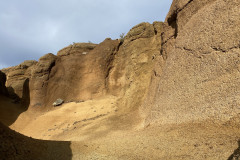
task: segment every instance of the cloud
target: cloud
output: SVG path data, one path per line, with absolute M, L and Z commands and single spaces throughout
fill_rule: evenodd
M 119 1 L 113 0 L 53 0 L 36 0 L 32 1 L 26 0 L 10 0 L 12 1 L 2 0 L 0 8 L 0 64 L 4 64 L 6 66 L 16 65 L 27 59 L 34 59 L 36 60 L 43 55 L 50 52 L 56 54 L 58 50 L 74 42 L 85 42 L 90 41 L 95 43 L 99 43 L 108 37 L 114 39 L 119 38 L 120 33 L 127 33 L 136 24 L 143 22 L 163 21 L 170 7 L 170 1 L 166 0 L 123 0 Z

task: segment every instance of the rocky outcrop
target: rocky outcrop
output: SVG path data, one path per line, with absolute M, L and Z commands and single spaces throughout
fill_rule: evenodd
M 24 62 L 16 66 L 8 68 L 3 69 L 2 72 L 3 72 L 7 75 L 7 79 L 6 86 L 8 90 L 10 97 L 16 100 L 16 101 L 20 101 L 23 97 L 24 93 L 23 93 L 25 89 L 23 88 L 25 87 L 27 82 L 30 77 L 31 70 L 33 66 L 37 63 L 37 61 L 29 60 L 28 61 L 24 61 Z
M 26 61 L 21 65 L 3 70 L 8 76 L 8 86 L 18 97 L 23 98 L 23 84 L 27 79 L 29 84 L 29 97 L 31 97 L 30 106 L 50 107 L 56 99 L 60 97 L 66 101 L 74 101 L 91 99 L 110 94 L 121 97 L 118 104 L 126 107 L 123 108 L 132 108 L 137 109 L 142 103 L 146 95 L 150 83 L 153 70 L 155 64 L 159 58 L 161 42 L 162 24 L 161 22 L 155 22 L 152 24 L 146 23 L 142 23 L 132 28 L 124 38 L 124 42 L 117 40 L 112 40 L 108 38 L 98 45 L 90 43 L 76 43 L 60 50 L 56 56 L 52 54 L 48 54 L 40 58 L 38 62 L 34 61 Z
M 137 110 L 142 104 L 148 92 L 151 80 L 151 77 L 153 73 L 153 69 L 155 65 L 159 59 L 161 43 L 162 22 L 155 22 L 152 24 L 146 23 L 142 23 L 132 28 L 127 34 L 124 38 L 124 42 L 120 47 L 118 53 L 115 55 L 108 79 L 108 86 L 110 93 L 116 95 L 120 98 L 118 102 L 119 108 L 121 110 Z
M 27 61 L 17 66 L 8 68 L 3 70 L 7 75 L 7 86 L 12 95 L 19 100 L 26 99 L 24 92 L 28 91 L 28 99 L 31 106 L 41 106 L 42 108 L 50 107 L 55 100 L 60 97 L 67 101 L 74 101 L 92 99 L 106 94 L 108 89 L 107 88 L 108 83 L 106 79 L 108 76 L 113 59 L 119 48 L 120 42 L 117 40 L 108 39 L 98 45 L 90 43 L 76 43 L 65 48 L 59 51 L 57 56 L 50 53 L 45 55 L 38 60 L 40 61 Z
M 94 98 L 105 95 L 107 91 L 106 84 L 107 86 L 106 78 L 109 74 L 110 67 L 113 57 L 116 53 L 120 42 L 116 40 L 107 39 L 101 43 L 91 50 L 87 51 L 80 48 L 75 48 L 74 50 L 75 54 L 70 54 L 67 56 L 58 56 L 56 63 L 51 72 L 49 76 L 48 85 L 47 89 L 44 95 L 48 95 L 45 99 L 44 103 L 48 106 L 52 105 L 55 100 L 60 97 L 65 101 L 69 101 L 76 100 L 74 101 L 82 100 L 86 100 Z M 82 55 L 83 51 L 88 53 Z
M 165 61 L 163 66 L 158 66 L 157 69 L 162 71 L 158 83 L 153 87 L 158 89 L 152 101 L 152 108 L 148 120 L 152 121 L 156 121 L 162 124 L 171 123 L 199 122 L 206 120 L 214 121 L 216 123 L 220 123 L 228 120 L 236 116 L 240 113 L 239 105 L 240 101 L 239 93 L 240 89 L 240 81 L 238 77 L 240 76 L 240 47 L 239 39 L 240 33 L 240 18 L 239 20 L 240 13 L 239 8 L 240 2 L 235 0 L 200 0 L 175 0 L 172 5 L 163 27 L 161 54 Z
M 64 48 L 59 51 L 58 50 L 57 56 L 65 56 L 75 54 L 86 54 L 90 51 L 94 49 L 97 45 L 98 44 L 88 43 L 75 43 L 71 45 L 68 45 L 70 46 Z
M 142 23 L 132 28 L 122 41 L 107 39 L 98 45 L 90 43 L 76 43 L 60 50 L 56 56 L 52 54 L 48 54 L 41 58 L 38 62 L 32 61 L 18 66 L 3 70 L 7 76 L 7 86 L 10 93 L 16 93 L 21 99 L 23 96 L 23 86 L 29 81 L 29 88 L 31 100 L 30 106 L 51 106 L 54 101 L 60 97 L 66 101 L 88 100 L 110 94 L 114 95 L 119 97 L 118 105 L 122 108 L 126 108 L 137 110 L 140 106 L 142 115 L 147 117 L 146 123 L 153 121 L 164 123 L 180 123 L 209 120 L 209 119 L 217 122 L 226 121 L 235 117 L 240 112 L 238 108 L 239 103 L 239 65 L 240 48 L 239 39 L 240 34 L 239 27 L 239 2 L 235 0 L 231 1 L 225 0 L 174 0 L 165 22 Z
M 34 104 L 35 105 L 40 105 L 43 103 L 46 96 L 47 89 L 48 85 L 49 77 L 51 70 L 55 65 L 55 64 L 57 57 L 51 53 L 48 53 L 39 59 L 38 63 L 32 68 L 31 72 L 31 76 L 29 84 L 30 92 L 30 96 L 32 97 L 30 101 L 30 105 Z
M 144 38 L 149 38 L 154 36 L 155 34 L 155 30 L 153 25 L 152 24 L 143 22 L 144 23 L 141 23 L 133 27 L 127 34 L 124 39 L 125 40 L 125 44 L 131 42 L 129 41 L 133 41 L 137 39 Z
M 38 62 L 37 61 L 33 61 L 31 60 L 25 61 L 19 65 L 1 70 L 7 75 L 7 81 L 6 86 L 8 90 L 10 97 L 16 102 L 20 102 L 24 105 L 23 106 L 27 108 L 29 106 L 30 102 L 30 96 L 32 96 L 33 100 L 36 99 L 44 97 L 43 95 L 45 95 L 44 90 L 45 90 L 51 69 L 54 65 L 55 64 L 56 56 L 50 53 L 49 53 L 40 58 Z
M 63 104 L 66 110 L 58 110 L 58 115 L 66 112 L 74 112 L 74 117 L 79 117 L 77 113 L 67 107 L 70 102 L 76 102 L 68 106 L 74 107 L 87 106 L 81 114 L 86 113 L 86 119 L 66 123 L 67 129 L 79 122 L 80 127 L 73 130 L 58 129 L 59 133 L 53 135 L 47 134 L 51 137 L 66 136 L 71 139 L 76 140 L 72 135 L 81 135 L 81 146 L 86 139 L 100 143 L 102 135 L 106 135 L 111 132 L 111 135 L 102 142 L 111 141 L 116 134 L 120 141 L 126 137 L 126 141 L 131 140 L 131 135 L 137 138 L 138 143 L 143 145 L 142 137 L 152 137 L 145 143 L 154 146 L 146 157 L 151 157 L 153 152 L 157 158 L 162 145 L 162 159 L 204 159 L 220 157 L 223 152 L 229 150 L 239 137 L 240 119 L 240 44 L 239 40 L 240 34 L 240 4 L 239 0 L 174 0 L 165 22 L 142 23 L 133 27 L 125 37 L 118 40 L 112 40 L 108 38 L 98 45 L 90 43 L 75 43 L 59 51 L 57 55 L 48 54 L 40 58 L 38 62 L 34 61 L 27 61 L 17 66 L 2 70 L 7 76 L 7 86 L 10 94 L 15 95 L 28 104 L 33 108 L 40 108 L 48 110 L 59 97 L 67 104 Z M 18 159 L 36 159 L 36 154 L 44 159 L 70 159 L 69 144 L 54 142 L 42 145 L 41 141 L 26 138 L 0 124 L 0 157 L 6 159 L 21 157 Z M 88 113 L 100 101 L 94 102 L 90 100 L 99 98 L 102 102 L 98 105 L 106 112 L 92 117 Z M 2 106 L 12 106 L 11 111 L 15 104 L 6 98 L 6 105 L 0 105 L 2 117 L 10 115 L 5 113 Z M 41 118 L 30 125 L 39 124 L 42 119 L 57 113 L 53 111 L 44 115 L 37 113 Z M 5 77 L 0 71 L 0 89 L 4 92 Z M 10 126 L 17 119 L 22 110 L 10 121 L 1 121 Z M 93 149 L 95 154 L 94 145 L 84 145 L 85 150 L 90 153 Z M 229 158 L 239 158 L 239 146 Z M 112 110 L 105 110 L 105 101 L 111 104 Z M 190 146 L 176 153 L 171 150 L 181 148 L 187 145 Z M 26 115 L 22 114 L 28 120 L 33 117 Z M 143 123 L 146 127 L 137 133 L 142 126 Z M 121 130 L 124 130 L 124 135 L 119 137 Z M 155 139 L 166 139 L 161 143 Z M 177 140 L 176 144 L 171 144 L 173 139 Z M 24 122 L 21 116 L 19 124 Z M 136 146 L 133 140 L 130 145 Z M 103 147 L 102 153 L 108 149 Z M 75 144 L 78 149 L 80 144 Z M 66 155 L 62 150 L 67 150 Z M 80 124 L 88 120 L 86 124 Z M 47 129 L 46 133 L 53 129 Z M 189 153 L 189 149 L 195 151 Z M 224 153 L 225 158 L 229 154 Z M 127 147 L 123 144 L 123 148 Z

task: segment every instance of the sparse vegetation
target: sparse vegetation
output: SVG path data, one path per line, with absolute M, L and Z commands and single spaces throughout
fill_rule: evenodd
M 120 42 L 123 43 L 124 42 L 125 34 L 126 33 L 121 33 L 120 36 Z

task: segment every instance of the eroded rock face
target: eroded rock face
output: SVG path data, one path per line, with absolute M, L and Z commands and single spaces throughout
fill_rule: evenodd
M 31 99 L 30 105 L 36 105 L 36 104 L 41 106 L 42 103 L 43 105 L 44 99 L 45 99 L 48 85 L 49 77 L 51 70 L 55 65 L 55 62 L 57 58 L 58 57 L 52 54 L 53 53 L 48 53 L 40 58 L 38 62 L 32 69 L 31 74 L 30 85 L 29 83 Z
M 86 100 L 102 96 L 106 94 L 106 78 L 108 75 L 110 64 L 112 60 L 114 55 L 118 49 L 119 41 L 117 40 L 106 39 L 106 40 L 99 44 L 94 49 L 90 51 L 86 54 L 82 54 L 83 50 L 80 48 L 78 51 L 77 48 L 74 49 L 77 54 L 71 54 L 67 56 L 61 56 L 57 59 L 56 64 L 53 68 L 51 72 L 50 77 L 48 84 L 46 95 L 48 95 L 46 98 L 45 103 L 49 105 L 53 103 L 56 99 L 60 97 L 66 101 L 76 100 Z M 86 50 L 83 51 L 86 52 Z
M 151 76 L 154 75 L 153 69 L 155 65 L 158 61 L 162 64 L 162 58 L 160 57 L 161 37 L 162 28 L 163 22 L 155 22 L 152 24 L 146 23 L 142 23 L 132 28 L 126 36 L 123 43 L 120 47 L 118 52 L 115 56 L 112 65 L 108 79 L 108 88 L 111 94 L 121 97 L 118 103 L 120 107 L 118 108 L 126 109 L 135 110 L 139 108 L 142 104 L 148 92 L 151 80 Z
M 18 85 L 18 81 L 22 86 L 24 79 L 29 78 L 31 101 L 31 106 L 51 106 L 54 101 L 60 97 L 67 101 L 88 100 L 108 94 L 119 96 L 119 105 L 132 109 L 142 108 L 142 113 L 148 117 L 146 122 L 155 121 L 162 123 L 180 123 L 209 120 L 210 119 L 217 122 L 232 120 L 239 112 L 240 96 L 239 79 L 240 62 L 239 39 L 240 35 L 239 26 L 240 22 L 239 1 L 235 0 L 174 0 L 169 13 L 164 23 L 156 22 L 152 24 L 146 23 L 142 23 L 132 28 L 125 37 L 123 43 L 118 40 L 113 40 L 107 39 L 99 45 L 88 43 L 76 43 L 65 48 L 59 51 L 57 56 L 49 54 L 41 58 L 37 63 L 24 69 L 19 69 L 15 67 L 4 71 L 8 76 L 7 86 L 11 86 L 20 98 L 22 90 Z M 13 78 L 18 76 L 17 81 Z M 12 80 L 16 81 L 11 84 Z
M 128 43 L 130 42 L 128 41 L 133 41 L 137 39 L 144 38 L 149 38 L 154 36 L 155 34 L 155 30 L 153 25 L 152 24 L 143 22 L 144 23 L 141 23 L 133 27 L 127 34 L 124 39 L 125 40 L 125 44 Z
M 240 76 L 240 44 L 239 40 L 240 34 L 240 18 L 239 20 L 240 12 L 239 8 L 240 1 L 234 0 L 181 0 L 179 1 L 175 0 L 173 3 L 165 23 L 162 37 L 163 41 L 161 52 L 165 60 L 165 64 L 162 71 L 159 81 L 155 86 L 157 92 L 154 99 L 153 106 L 151 110 L 150 119 L 162 123 L 178 123 L 211 120 L 218 122 L 227 121 L 240 113 L 239 105 L 240 103 L 240 81 L 238 77 Z
M 16 66 L 3 69 L 2 72 L 3 72 L 7 75 L 7 79 L 6 86 L 8 90 L 10 97 L 16 99 L 14 100 L 19 101 L 23 98 L 24 94 L 24 86 L 26 86 L 26 84 L 31 76 L 31 72 L 32 68 L 37 62 L 38 61 L 28 60 Z
M 57 56 L 66 56 L 72 54 L 86 54 L 90 51 L 94 49 L 97 45 L 98 44 L 88 43 L 74 43 L 73 45 L 69 45 L 69 46 L 64 48 L 59 51 L 58 50 Z

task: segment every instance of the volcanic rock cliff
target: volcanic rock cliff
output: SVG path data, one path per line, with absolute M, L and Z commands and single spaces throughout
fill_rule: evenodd
M 148 23 L 142 23 L 134 27 L 126 36 L 123 43 L 119 40 L 112 40 L 108 38 L 98 45 L 89 43 L 76 43 L 60 50 L 56 56 L 50 53 L 40 58 L 38 62 L 34 61 L 26 61 L 17 66 L 1 70 L 7 74 L 7 87 L 11 95 L 15 95 L 24 101 L 23 92 L 28 87 L 30 99 L 30 107 L 40 107 L 42 108 L 51 107 L 53 102 L 58 98 L 62 98 L 66 101 L 75 101 L 92 99 L 106 95 L 106 94 L 121 95 L 124 105 L 130 105 L 130 103 L 138 103 L 138 107 L 142 102 L 146 91 L 147 91 L 150 80 L 152 69 L 156 61 L 156 57 L 160 52 L 161 32 L 162 22 L 155 22 L 153 25 Z M 27 81 L 29 86 L 23 86 Z
M 235 0 L 202 0 L 204 1 L 196 0 L 177 0 L 172 3 L 171 8 L 166 18 L 163 29 L 162 38 L 161 56 L 164 58 L 164 66 L 157 66 L 155 70 L 161 70 L 161 74 L 158 78 L 157 82 L 153 88 L 157 88 L 153 102 L 148 106 L 152 107 L 150 114 L 151 120 L 163 123 L 177 123 L 198 121 L 211 120 L 218 122 L 222 122 L 227 121 L 234 117 L 239 115 L 240 111 L 239 107 L 240 101 L 240 71 L 240 43 L 239 39 L 240 35 L 240 22 L 239 1 Z
M 0 159 L 5 160 L 18 159 L 16 160 L 33 159 L 56 159 L 54 158 L 66 160 L 67 159 L 71 159 L 72 154 L 71 151 L 70 146 L 70 142 L 60 142 L 42 141 L 33 139 L 29 137 L 24 136 L 10 129 L 5 126 L 0 122 Z M 3 111 L 2 107 L 4 107 L 2 101 L 3 97 L 9 96 L 7 92 L 7 90 L 5 86 L 6 77 L 4 73 L 0 72 L 0 99 L 1 105 L 0 107 Z M 2 114 L 4 113 L 0 113 L 2 121 Z M 5 106 L 8 107 L 12 107 L 10 106 Z
M 78 148 L 81 144 L 73 144 L 73 159 L 80 159 L 97 158 L 106 155 L 108 159 L 116 158 L 131 159 L 222 159 L 239 157 L 239 148 L 230 156 L 236 147 L 236 143 L 239 139 L 240 103 L 240 18 L 240 0 L 174 0 L 165 21 L 166 22 L 142 23 L 134 26 L 123 39 L 115 40 L 108 38 L 99 44 L 85 43 L 75 43 L 62 49 L 55 55 L 51 53 L 45 55 L 37 61 L 26 61 L 19 65 L 4 69 L 0 73 L 0 94 L 10 97 L 15 108 L 21 108 L 21 112 L 10 121 L 3 115 L 12 111 L 1 106 L 0 120 L 5 124 L 18 131 L 41 139 L 70 140 L 81 141 L 81 143 L 91 143 L 80 153 L 74 146 Z M 59 98 L 63 99 L 66 103 L 61 107 L 54 108 L 52 103 Z M 3 99 L 2 104 L 9 104 Z

